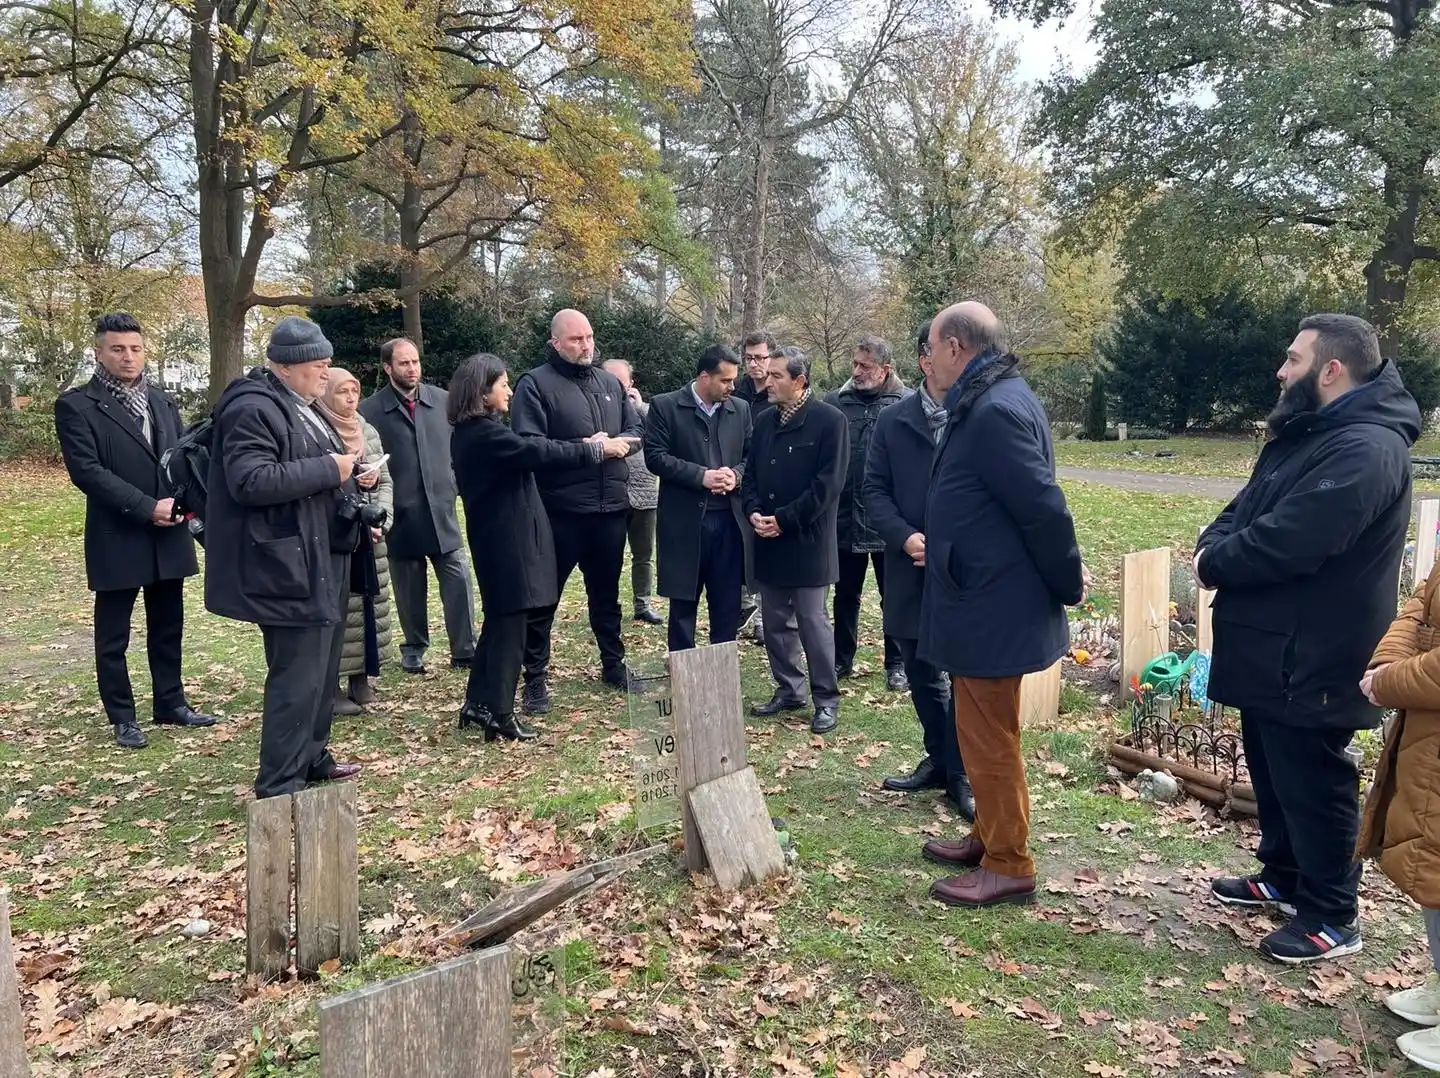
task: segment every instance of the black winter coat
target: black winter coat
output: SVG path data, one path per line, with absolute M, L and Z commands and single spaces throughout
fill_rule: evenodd
M 892 639 L 919 639 L 925 567 L 916 565 L 903 548 L 905 541 L 914 533 L 923 533 L 932 462 L 937 448 L 917 392 L 882 413 L 876 421 L 863 484 L 868 520 L 884 543 L 885 595 L 883 606 L 883 632 Z
M 769 399 L 768 390 L 761 388 L 757 389 L 746 371 L 743 357 L 740 361 L 741 372 L 736 381 L 733 397 L 746 403 L 750 407 L 752 420 L 762 411 L 773 406 Z
M 783 427 L 776 407 L 764 410 L 753 422 L 753 432 L 741 490 L 747 519 L 753 513 L 776 517 L 781 534 L 776 538 L 759 538 L 752 530 L 754 577 L 759 584 L 780 588 L 821 587 L 836 583 L 839 573 L 835 520 L 840 492 L 844 485 L 849 456 L 848 431 L 843 414 L 813 395 Z
M 150 523 L 157 501 L 169 496 L 159 471 L 158 458 L 177 441 L 183 427 L 176 404 L 167 394 L 151 385 L 149 391 L 153 443 L 147 442 L 133 417 L 108 389 L 94 379 L 61 395 L 55 403 L 55 421 L 62 454 L 72 482 L 87 496 L 84 544 L 88 586 L 93 592 L 139 588 L 163 580 L 182 579 L 198 572 L 193 540 L 184 524 L 162 527 Z
M 457 490 L 450 457 L 451 430 L 447 415 L 448 393 L 434 386 L 423 383 L 417 387 L 415 416 L 412 420 L 399 394 L 389 384 L 361 402 L 359 412 L 379 431 L 384 449 L 391 456 L 388 463 L 394 491 L 393 519 L 387 537 L 388 554 L 392 559 L 415 560 L 457 550 L 462 541 L 456 510 Z
M 1420 412 L 1391 362 L 1373 379 L 1320 411 L 1298 414 L 1262 450 L 1249 482 L 1198 540 L 1200 579 L 1217 590 L 1213 606 L 1214 643 L 1208 697 L 1271 721 L 1312 728 L 1358 729 L 1377 725 L 1379 715 L 1357 688 L 1374 649 L 1395 616 L 1399 571 L 1411 508 L 1410 446 L 1420 433 Z
M 510 410 L 511 429 L 521 435 L 577 442 L 602 431 L 612 437 L 634 438 L 637 452 L 643 434 L 640 416 L 616 377 L 594 364 L 571 364 L 547 344 L 547 362 L 523 374 L 516 383 Z M 537 475 L 537 484 L 546 509 L 552 513 L 589 514 L 621 512 L 630 509 L 627 491 L 628 467 L 625 459 L 607 459 L 599 469 L 578 471 L 548 471 Z
M 745 518 L 742 497 L 745 461 L 751 438 L 750 406 L 733 396 L 721 406 L 715 418 L 721 465 L 733 468 L 740 477 L 741 486 L 727 496 L 714 495 L 703 487 L 703 475 L 707 468 L 710 427 L 695 398 L 691 384 L 683 388 L 653 397 L 647 419 L 644 448 L 646 467 L 661 480 L 656 520 L 657 591 L 667 598 L 696 600 L 699 589 L 703 515 L 706 511 L 731 513 L 742 533 L 747 564 L 746 579 L 750 579 L 751 539 L 753 532 Z
M 866 465 L 876 422 L 884 410 L 912 394 L 893 372 L 876 392 L 870 393 L 857 390 L 851 380 L 825 398 L 826 402 L 837 408 L 845 415 L 849 429 L 850 455 L 845 484 L 840 497 L 837 514 L 837 541 L 842 552 L 871 553 L 886 549 L 882 537 L 869 521 L 864 496 Z
M 919 649 L 921 658 L 949 674 L 981 678 L 1009 677 L 1046 669 L 1064 654 L 1070 641 L 1065 606 L 1079 604 L 1083 595 L 1082 567 L 1073 521 L 1055 477 L 1052 442 L 1044 409 L 1007 355 L 967 373 L 946 398 L 951 414 L 934 462 L 925 516 L 926 570 Z
M 590 475 L 600 470 L 589 446 L 579 442 L 562 442 L 536 437 L 521 437 L 495 417 L 482 417 L 464 421 L 455 426 L 450 447 L 465 508 L 467 535 L 484 614 L 491 617 L 555 604 L 559 597 L 553 534 L 537 488 L 536 474 L 572 471 Z
M 357 492 L 353 478 L 342 486 L 337 465 L 329 455 L 340 451 L 335 444 L 324 444 L 299 414 L 297 403 L 278 379 L 260 367 L 227 386 L 214 411 L 213 438 L 205 519 L 206 548 L 205 607 L 216 615 L 261 625 L 295 627 L 334 623 L 346 617 L 339 598 L 345 592 L 332 577 L 340 529 L 337 512 L 343 494 Z M 353 545 L 355 528 L 345 529 Z

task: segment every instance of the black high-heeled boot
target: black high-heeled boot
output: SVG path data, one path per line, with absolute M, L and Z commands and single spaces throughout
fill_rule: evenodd
M 530 741 L 538 738 L 538 731 L 519 720 L 513 713 L 501 716 L 487 715 L 485 738 L 487 742 L 502 738 L 509 740 Z
M 467 700 L 461 708 L 458 718 L 458 728 L 462 730 L 478 728 L 482 728 L 488 731 L 491 723 L 491 715 L 488 709 L 483 705 Z M 487 735 L 487 740 L 491 739 Z

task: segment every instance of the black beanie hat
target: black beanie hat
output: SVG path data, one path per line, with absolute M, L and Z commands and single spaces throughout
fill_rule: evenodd
M 333 347 L 317 324 L 305 318 L 288 315 L 274 326 L 266 352 L 267 358 L 272 362 L 284 365 L 304 363 L 333 357 Z

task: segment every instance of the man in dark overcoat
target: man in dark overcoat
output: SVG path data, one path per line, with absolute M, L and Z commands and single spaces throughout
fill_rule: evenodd
M 198 572 L 193 539 L 184 521 L 177 519 L 159 468 L 159 458 L 179 440 L 183 425 L 174 399 L 146 379 L 145 343 L 140 324 L 128 313 L 101 316 L 95 326 L 95 372 L 90 380 L 58 397 L 54 419 L 62 452 L 72 483 L 86 495 L 85 554 L 88 586 L 94 593 L 94 641 L 99 694 L 118 746 L 143 749 L 148 742 L 140 726 L 126 660 L 134 602 L 143 589 L 155 723 L 206 727 L 216 720 L 191 708 L 181 683 L 184 579 Z
M 769 361 L 767 381 L 772 406 L 756 417 L 742 488 L 747 518 L 753 530 L 754 575 L 760 589 L 766 651 L 777 687 L 770 701 L 751 707 L 752 714 L 763 717 L 805 708 L 805 676 L 799 663 L 803 646 L 813 705 L 811 731 L 824 734 L 837 726 L 839 695 L 834 662 L 834 636 L 825 596 L 838 577 L 835 515 L 849 460 L 848 432 L 843 414 L 811 393 L 809 361 L 798 349 L 787 349 Z
M 424 673 L 424 656 L 429 644 L 427 560 L 436 573 L 449 643 L 451 667 L 469 668 L 475 649 L 474 608 L 470 576 L 456 510 L 457 489 L 451 463 L 451 428 L 446 418 L 447 393 L 422 381 L 421 359 L 414 343 L 401 337 L 383 344 L 380 353 L 388 384 L 360 403 L 360 412 L 379 432 L 387 455 L 394 493 L 394 518 L 387 539 L 390 572 L 398 618 L 402 631 L 402 669 L 408 673 Z
M 695 380 L 684 388 L 653 397 L 646 426 L 645 457 L 647 468 L 660 479 L 657 525 L 659 593 L 670 600 L 669 651 L 693 649 L 700 592 L 708 597 L 710 643 L 736 640 L 741 622 L 741 590 L 747 576 L 748 527 L 740 497 L 745 458 L 750 442 L 750 410 L 745 401 L 735 399 L 734 388 L 739 372 L 737 356 L 722 345 L 707 347 L 697 363 Z

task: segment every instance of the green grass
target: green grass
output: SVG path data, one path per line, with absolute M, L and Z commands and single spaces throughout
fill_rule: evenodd
M 1063 466 L 1110 470 L 1136 471 L 1191 476 L 1248 477 L 1261 444 L 1253 438 L 1234 436 L 1208 437 L 1176 437 L 1163 440 L 1129 440 L 1125 442 L 1061 441 L 1055 443 L 1057 463 Z M 1156 453 L 1173 454 L 1157 458 Z
M 572 1075 L 1090 1075 L 1102 1064 L 1130 1074 L 1287 1073 L 1324 1041 L 1360 1046 L 1377 1074 L 1388 1064 L 1398 1024 L 1385 1017 L 1363 972 L 1419 973 L 1422 959 L 1415 912 L 1372 872 L 1365 892 L 1367 951 L 1320 978 L 1265 966 L 1248 946 L 1268 922 L 1229 916 L 1208 902 L 1204 880 L 1218 866 L 1243 867 L 1255 832 L 1194 811 L 1120 800 L 1099 755 L 1119 721 L 1084 687 L 1066 684 L 1058 725 L 1024 732 L 1033 801 L 1032 834 L 1046 889 L 1035 907 L 971 913 L 943 909 L 925 896 L 938 871 L 918 856 L 923 839 L 960 830 L 939 799 L 883 793 L 878 780 L 915 764 L 920 735 L 906 699 L 886 692 L 879 676 L 878 609 L 868 606 L 862 630 L 861 677 L 846 683 L 840 731 L 818 743 L 800 723 L 749 722 L 749 750 L 774 814 L 787 817 L 799 859 L 789 879 L 733 896 L 686 877 L 674 849 L 518 943 L 547 948 L 567 938 L 568 1011 L 559 1072 Z M 557 637 L 555 708 L 539 745 L 485 745 L 452 729 L 463 682 L 447 670 L 409 679 L 389 667 L 371 713 L 336 725 L 336 755 L 365 762 L 360 792 L 362 962 L 316 982 L 285 981 L 264 989 L 243 980 L 244 815 L 255 764 L 263 668 L 256 630 L 205 615 L 198 580 L 188 587 L 186 677 L 194 701 L 227 717 L 215 731 L 156 731 L 143 755 L 111 748 L 94 692 L 80 546 L 81 501 L 59 476 L 0 477 L 7 529 L 0 538 L 0 659 L 11 674 L 0 687 L 0 873 L 9 890 L 21 966 L 54 970 L 39 979 L 75 1032 L 30 1049 L 44 1074 L 318 1076 L 315 1000 L 444 958 L 437 934 L 512 883 L 646 842 L 621 804 L 631 796 L 625 700 L 595 687 L 594 651 L 573 584 Z M 1105 593 L 1113 593 L 1124 552 L 1163 543 L 1184 552 L 1217 503 L 1067 484 L 1083 547 Z M 769 693 L 761 651 L 741 649 L 747 700 Z M 636 657 L 660 660 L 664 631 L 626 627 Z M 144 1010 L 133 1029 L 105 1031 L 119 1000 Z M 177 930 L 198 915 L 216 926 L 209 937 L 189 942 Z M 141 700 L 147 690 L 138 623 L 131 671 Z M 21 994 L 28 1019 L 42 1018 L 34 978 Z M 1244 1060 L 1227 1072 L 1224 1050 Z

